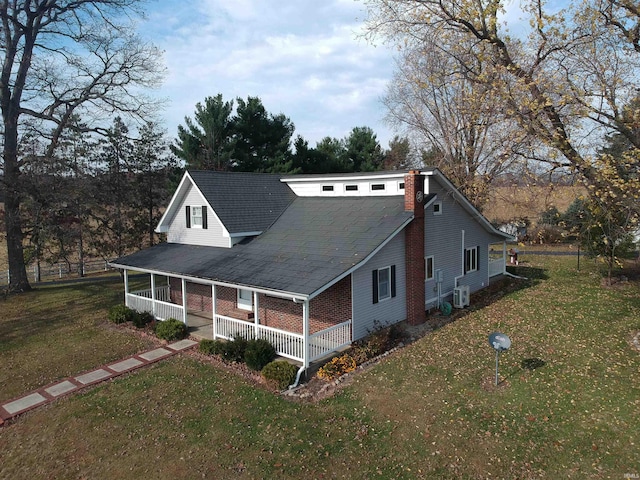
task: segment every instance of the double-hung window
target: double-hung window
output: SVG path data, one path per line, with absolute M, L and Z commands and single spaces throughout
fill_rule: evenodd
M 464 274 L 471 272 L 477 271 L 479 267 L 479 246 L 474 247 L 465 249 L 464 264 Z
M 206 206 L 192 206 L 186 205 L 186 228 L 194 228 L 207 229 L 207 211 Z
M 372 277 L 373 283 L 372 287 L 373 291 L 373 302 L 374 304 L 379 302 L 396 296 L 395 264 L 394 265 L 378 269 L 372 271 Z

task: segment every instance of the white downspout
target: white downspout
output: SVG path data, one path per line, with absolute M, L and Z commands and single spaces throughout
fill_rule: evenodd
M 454 280 L 454 288 L 459 286 L 458 282 L 460 278 L 464 277 L 465 259 L 465 230 L 461 230 L 461 257 L 462 261 L 461 270 L 461 275 L 455 277 Z
M 294 384 L 289 386 L 289 389 L 296 388 L 299 384 L 302 373 L 308 368 L 309 364 L 309 300 L 305 299 L 303 303 L 303 364 L 298 370 Z

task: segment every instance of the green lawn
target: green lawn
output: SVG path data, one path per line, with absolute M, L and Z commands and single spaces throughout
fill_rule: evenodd
M 501 297 L 488 307 L 473 311 L 361 373 L 336 396 L 316 404 L 290 402 L 186 355 L 177 357 L 26 414 L 0 431 L 0 477 L 7 478 L 424 478 L 624 478 L 624 474 L 640 474 L 640 354 L 630 346 L 631 335 L 640 330 L 640 286 L 632 284 L 604 290 L 591 262 L 585 263 L 579 273 L 575 271 L 575 258 L 530 256 L 517 271 L 535 278 L 527 287 Z M 104 309 L 121 298 L 116 284 L 96 286 L 53 287 L 20 297 L 14 297 L 0 307 L 33 303 L 58 305 L 68 298 L 68 309 L 50 318 L 33 307 L 21 319 L 40 318 L 30 327 L 14 332 L 7 344 L 5 323 L 20 322 L 20 315 L 0 319 L 0 362 L 39 355 L 49 378 L 70 374 L 77 357 L 64 358 L 58 348 L 43 348 L 47 338 L 66 328 L 60 339 L 74 336 L 72 326 L 88 325 L 86 337 L 77 336 L 84 363 L 77 371 L 105 362 L 105 352 L 95 348 L 108 335 L 113 354 L 140 347 L 139 341 L 104 326 Z M 501 372 L 505 381 L 497 390 L 491 386 L 495 359 L 486 337 L 493 330 L 502 330 L 512 338 L 512 349 L 501 357 Z M 23 367 L 17 376 L 3 369 L 1 380 L 2 395 L 37 385 L 41 375 Z

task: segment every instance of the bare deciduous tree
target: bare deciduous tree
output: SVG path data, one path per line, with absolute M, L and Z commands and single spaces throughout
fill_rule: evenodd
M 104 131 L 99 119 L 116 112 L 141 117 L 157 109 L 157 102 L 143 94 L 142 88 L 155 86 L 162 77 L 161 53 L 152 45 L 144 42 L 136 36 L 131 17 L 142 13 L 138 10 L 139 0 L 47 0 L 17 1 L 1 0 L 0 5 L 0 52 L 2 56 L 2 70 L 0 74 L 0 105 L 3 121 L 3 162 L 5 189 L 5 219 L 11 290 L 22 291 L 30 288 L 26 273 L 23 255 L 23 221 L 20 207 L 24 195 L 19 150 L 20 136 L 29 129 L 48 141 L 41 162 L 51 158 L 63 131 L 69 127 L 73 116 L 80 115 L 87 121 L 89 130 Z
M 419 50 L 406 50 L 399 59 L 396 73 L 388 88 L 384 101 L 388 109 L 388 121 L 411 137 L 421 150 L 436 153 L 430 156 L 430 163 L 441 169 L 479 209 L 486 202 L 489 187 L 495 178 L 509 169 L 519 153 L 523 153 L 531 140 L 527 133 L 515 122 L 504 115 L 499 104 L 484 84 L 471 82 L 461 70 L 459 59 L 454 59 L 443 54 L 436 45 L 425 41 Z

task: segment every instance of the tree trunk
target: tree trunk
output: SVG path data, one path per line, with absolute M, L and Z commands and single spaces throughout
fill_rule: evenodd
M 31 290 L 26 270 L 24 259 L 22 222 L 20 210 L 21 201 L 20 194 L 20 172 L 17 159 L 17 140 L 18 136 L 17 125 L 11 122 L 4 121 L 5 133 L 3 154 L 4 158 L 5 204 L 5 222 L 7 249 L 10 277 L 9 292 L 22 292 Z

